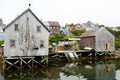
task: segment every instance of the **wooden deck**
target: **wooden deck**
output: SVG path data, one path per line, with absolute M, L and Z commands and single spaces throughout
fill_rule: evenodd
M 58 51 L 50 53 L 48 54 L 54 54 L 59 53 L 60 54 L 72 52 L 84 53 L 85 52 L 92 52 L 89 50 L 76 50 L 78 51 L 70 50 L 63 50 L 65 51 L 62 50 L 60 51 Z
M 91 53 L 91 51 L 89 50 L 76 50 L 78 51 L 70 50 L 62 50 L 60 52 L 60 50 L 55 52 L 51 53 L 48 54 L 53 56 L 51 57 L 62 56 L 64 55 L 68 61 L 68 62 L 75 61 L 79 61 L 79 56 L 80 58 L 82 54 L 85 53 Z

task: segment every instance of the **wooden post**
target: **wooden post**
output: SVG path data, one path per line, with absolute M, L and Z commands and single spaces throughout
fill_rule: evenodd
M 32 58 L 32 69 L 34 66 L 34 58 Z
M 46 56 L 46 66 L 48 66 L 48 56 Z
M 3 57 L 2 65 L 3 65 L 2 67 L 3 73 L 6 69 L 5 59 Z
M 20 70 L 22 70 L 22 60 L 20 56 Z

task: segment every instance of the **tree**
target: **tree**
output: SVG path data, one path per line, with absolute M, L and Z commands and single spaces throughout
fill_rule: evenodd
M 63 34 L 57 33 L 55 34 L 54 34 L 49 37 L 49 41 L 52 43 L 57 43 L 62 40 L 63 40 L 65 36 Z
M 55 36 L 54 35 L 50 35 L 52 36 L 49 36 L 49 42 L 53 43 L 57 43 L 57 40 Z
M 4 45 L 4 41 L 0 41 L 0 45 L 1 47 L 3 43 Z
M 71 33 L 76 36 L 79 36 L 87 30 L 83 29 L 81 30 L 72 30 Z
M 115 47 L 116 49 L 120 49 L 120 36 L 116 36 L 118 37 L 115 37 Z

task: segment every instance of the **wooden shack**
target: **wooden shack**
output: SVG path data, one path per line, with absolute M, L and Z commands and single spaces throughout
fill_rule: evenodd
M 17 56 L 18 57 L 22 56 L 26 57 L 37 56 L 43 56 L 48 55 L 48 44 L 49 40 L 48 42 L 49 33 L 50 31 L 48 29 L 36 15 L 32 12 L 30 8 L 29 8 L 26 10 L 18 16 L 10 23 L 4 28 L 4 33 L 5 37 L 4 40 L 5 38 L 4 47 L 4 56 L 5 58 L 9 58 L 13 57 L 12 58 Z
M 88 31 L 87 31 L 80 36 L 80 40 L 81 38 L 80 43 L 80 48 L 83 49 L 86 47 L 89 47 L 93 49 L 97 52 L 104 52 L 108 51 L 111 52 L 115 51 L 115 45 L 114 41 L 115 43 L 114 37 L 109 31 L 102 27 L 102 28 L 93 29 Z

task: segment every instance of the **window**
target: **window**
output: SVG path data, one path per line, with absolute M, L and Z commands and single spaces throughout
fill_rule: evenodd
M 44 41 L 42 39 L 40 42 L 40 48 L 43 48 L 44 46 Z
M 29 21 L 29 17 L 27 17 L 27 21 Z
M 15 47 L 15 40 L 10 40 L 10 47 Z
M 18 31 L 18 24 L 15 24 L 15 31 Z
M 42 31 L 40 30 L 41 26 L 37 26 L 37 32 L 38 32 Z
M 110 44 L 108 43 L 105 44 L 105 49 L 108 50 L 110 49 Z

